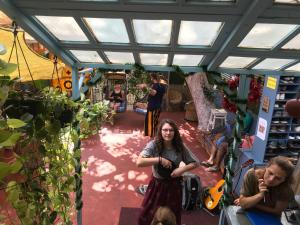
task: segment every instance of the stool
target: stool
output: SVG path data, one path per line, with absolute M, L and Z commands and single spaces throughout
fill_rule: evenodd
M 224 109 L 211 109 L 210 117 L 209 120 L 207 128 L 207 131 L 211 131 L 210 130 L 215 128 L 216 122 L 216 120 L 220 120 L 224 125 L 225 123 L 225 121 L 227 113 Z

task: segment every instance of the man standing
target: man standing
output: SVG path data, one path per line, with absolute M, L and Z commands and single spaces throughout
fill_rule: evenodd
M 166 91 L 165 86 L 159 83 L 159 77 L 156 73 L 151 73 L 150 76 L 152 84 L 148 88 L 146 84 L 141 84 L 137 86 L 141 89 L 147 88 L 148 93 L 148 97 L 147 101 L 148 101 L 146 117 L 145 116 L 144 131 L 144 135 L 147 136 L 153 137 L 155 134 L 157 125 L 158 125 L 162 102 L 163 97 Z

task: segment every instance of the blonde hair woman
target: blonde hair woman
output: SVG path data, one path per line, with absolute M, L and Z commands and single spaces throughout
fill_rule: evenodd
M 176 221 L 176 217 L 174 213 L 167 207 L 159 207 L 156 212 L 152 221 L 151 225 L 177 225 Z

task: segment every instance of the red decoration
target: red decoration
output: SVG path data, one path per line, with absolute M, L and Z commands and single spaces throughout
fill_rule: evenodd
M 224 96 L 223 101 L 223 108 L 227 111 L 231 112 L 236 113 L 237 109 L 237 108 L 236 104 L 233 103 L 229 101 L 227 97 Z
M 253 77 L 251 80 L 250 84 L 250 88 L 248 96 L 248 101 L 251 103 L 257 103 L 259 100 L 261 96 L 261 82 L 257 79 Z
M 232 90 L 237 88 L 239 83 L 239 77 L 235 75 L 236 76 L 232 76 L 231 79 L 227 82 L 230 89 Z

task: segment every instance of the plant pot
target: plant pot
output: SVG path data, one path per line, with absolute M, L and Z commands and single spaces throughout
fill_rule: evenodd
M 38 114 L 43 112 L 44 110 L 44 106 L 42 102 L 43 101 L 32 99 L 7 99 L 6 104 L 5 102 L 5 107 L 12 106 L 6 110 L 6 114 L 11 118 L 15 118 L 19 119 L 23 114 L 28 113 L 34 116 L 34 117 Z

